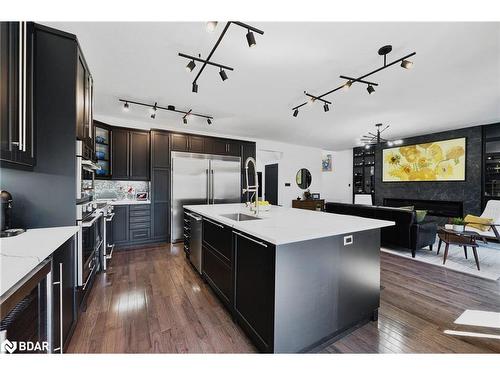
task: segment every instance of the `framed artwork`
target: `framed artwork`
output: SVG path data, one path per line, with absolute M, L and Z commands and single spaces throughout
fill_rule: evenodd
M 447 140 L 383 149 L 383 171 L 382 182 L 429 181 L 465 181 L 466 159 L 466 137 Z
M 332 170 L 332 156 L 331 154 L 327 154 L 323 156 L 322 163 L 322 171 L 325 172 L 331 172 Z

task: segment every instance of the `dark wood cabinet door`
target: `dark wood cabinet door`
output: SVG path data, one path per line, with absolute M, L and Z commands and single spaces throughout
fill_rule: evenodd
M 151 180 L 152 194 L 152 200 L 155 202 L 168 202 L 170 199 L 170 169 L 161 169 L 155 168 L 157 169 L 153 169 L 152 182 Z
M 128 205 L 118 205 L 114 207 L 114 211 L 115 215 L 113 219 L 112 224 L 113 239 L 115 244 L 126 243 L 129 239 L 129 209 Z
M 150 179 L 150 137 L 149 132 L 140 132 L 130 131 L 129 163 L 130 167 L 129 176 L 130 180 L 139 180 L 144 181 Z
M 160 131 L 151 131 L 151 146 L 152 168 L 169 168 L 170 164 L 169 133 Z
M 33 23 L 27 22 L 0 22 L 0 110 L 0 160 L 12 167 L 18 165 L 25 167 L 32 167 L 36 164 L 35 150 L 34 93 L 34 43 L 35 36 Z
M 76 323 L 77 315 L 75 305 L 75 256 L 75 243 L 72 237 L 54 252 L 52 260 L 53 284 L 53 304 L 53 311 L 54 316 L 53 327 L 53 339 L 55 340 L 54 347 L 58 347 L 62 344 L 65 349 L 69 343 L 70 336 Z M 61 332 L 62 328 L 62 333 L 63 343 L 60 342 Z M 62 312 L 62 323 L 61 320 L 61 310 Z
M 230 227 L 227 227 L 217 222 L 203 218 L 203 243 L 208 247 L 217 252 L 221 258 L 225 260 L 229 264 L 231 264 L 233 256 L 232 255 L 232 231 Z
M 171 137 L 171 145 L 172 151 L 189 151 L 189 136 L 185 134 L 172 134 Z
M 264 243 L 259 239 L 252 240 L 250 235 L 242 234 L 246 237 L 234 234 L 235 278 L 235 292 L 234 303 L 235 313 L 239 322 L 249 335 L 260 350 L 267 352 L 273 352 L 274 330 L 274 298 L 275 276 L 275 248 L 272 244 Z
M 225 139 L 213 139 L 212 143 L 212 147 L 210 151 L 210 153 L 220 155 L 225 155 L 227 152 L 227 143 Z
M 112 146 L 111 169 L 112 179 L 121 180 L 125 180 L 129 179 L 129 140 L 128 131 L 115 128 L 112 131 Z
M 231 309 L 232 293 L 232 271 L 230 265 L 220 258 L 220 255 L 211 248 L 207 246 L 203 246 L 202 250 L 203 264 L 203 273 L 205 278 L 224 303 L 227 307 Z
M 152 230 L 152 237 L 157 238 L 162 238 L 168 241 L 170 234 L 170 221 L 169 202 L 158 202 L 152 204 L 153 215 Z
M 202 153 L 205 151 L 204 144 L 204 137 L 200 136 L 189 136 L 189 151 L 192 152 L 198 153 Z
M 86 142 L 86 122 L 87 118 L 86 113 L 86 90 L 87 86 L 86 77 L 86 70 L 84 61 L 82 56 L 79 54 L 78 56 L 76 72 L 76 137 L 80 140 Z
M 232 156 L 240 156 L 241 154 L 241 143 L 236 141 L 227 141 L 226 144 L 227 149 L 226 154 Z

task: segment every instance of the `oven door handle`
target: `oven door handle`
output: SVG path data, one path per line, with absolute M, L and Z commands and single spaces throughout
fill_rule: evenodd
M 90 270 L 89 274 L 84 284 L 83 283 L 82 291 L 86 291 L 85 290 L 91 278 L 92 277 L 96 266 L 94 265 L 93 265 Z
M 103 214 L 101 213 L 97 215 L 91 220 L 89 221 L 82 221 L 82 227 L 85 228 L 91 227 Z

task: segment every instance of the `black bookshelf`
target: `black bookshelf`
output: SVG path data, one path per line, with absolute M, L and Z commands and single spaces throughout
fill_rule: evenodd
M 488 201 L 492 199 L 500 200 L 500 124 L 495 124 L 491 125 L 483 126 L 483 192 L 482 203 L 483 209 Z
M 370 148 L 358 147 L 353 148 L 353 203 L 355 194 L 371 194 L 374 200 L 375 186 L 375 147 L 371 146 Z

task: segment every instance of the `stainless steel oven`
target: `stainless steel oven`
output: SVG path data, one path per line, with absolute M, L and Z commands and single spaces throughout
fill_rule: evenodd
M 90 202 L 77 205 L 77 222 L 79 226 L 77 262 L 77 283 L 84 293 L 91 283 L 95 274 L 99 269 L 99 258 L 104 239 L 103 236 L 103 227 L 104 219 L 103 212 L 98 209 L 96 203 Z
M 76 142 L 76 197 L 77 203 L 92 200 L 94 193 L 94 187 L 95 171 L 101 168 L 93 160 L 92 152 L 82 141 L 78 140 Z

